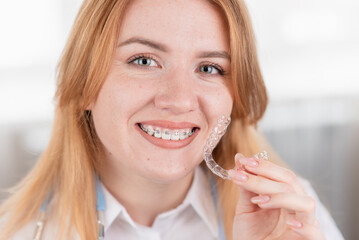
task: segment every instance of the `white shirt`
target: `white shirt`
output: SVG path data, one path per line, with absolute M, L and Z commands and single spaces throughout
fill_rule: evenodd
M 210 185 L 205 175 L 204 171 L 201 167 L 197 167 L 195 171 L 193 182 L 184 201 L 176 208 L 158 215 L 155 220 L 152 227 L 148 227 L 135 223 L 122 205 L 108 192 L 106 188 L 103 188 L 106 205 L 106 210 L 104 214 L 105 234 L 105 240 L 116 240 L 120 239 L 133 240 L 176 240 L 197 239 L 210 240 L 219 239 L 219 223 L 216 216 L 216 208 L 212 198 Z M 325 235 L 327 240 L 340 240 L 344 239 L 332 218 L 318 198 L 313 189 L 308 181 L 301 179 L 301 182 L 307 194 L 315 198 L 317 203 L 316 215 L 319 222 L 321 230 Z M 32 222 L 19 231 L 11 240 L 19 240 L 32 239 L 34 232 L 36 223 Z M 43 240 L 52 240 L 54 235 L 52 222 L 50 222 L 45 225 Z
M 216 208 L 212 197 L 210 185 L 206 179 L 205 174 L 201 167 L 197 167 L 194 176 L 192 184 L 182 204 L 171 210 L 158 215 L 153 223 L 152 227 L 148 227 L 138 224 L 133 221 L 124 207 L 108 192 L 106 188 L 103 188 L 106 205 L 106 210 L 104 215 L 105 225 L 105 240 L 113 240 L 117 239 L 136 240 L 144 239 L 149 240 L 173 240 L 196 239 L 212 240 L 218 239 L 219 233 L 219 224 L 216 215 Z

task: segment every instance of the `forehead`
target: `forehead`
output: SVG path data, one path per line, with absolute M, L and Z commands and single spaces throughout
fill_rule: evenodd
M 228 44 L 227 30 L 225 18 L 218 7 L 205 0 L 131 0 L 126 10 L 121 26 L 119 41 L 124 41 L 131 37 L 138 36 L 148 38 L 165 44 L 173 48 L 215 48 L 218 50 L 228 50 Z

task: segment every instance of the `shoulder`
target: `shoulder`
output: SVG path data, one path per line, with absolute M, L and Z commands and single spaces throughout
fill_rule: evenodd
M 309 181 L 303 178 L 299 177 L 299 180 L 305 191 L 307 195 L 308 195 L 314 198 L 316 202 L 316 216 L 320 224 L 320 228 L 323 233 L 326 237 L 327 240 L 340 240 L 344 239 L 344 238 L 341 233 L 332 217 L 329 212 L 324 205 L 323 205 Z

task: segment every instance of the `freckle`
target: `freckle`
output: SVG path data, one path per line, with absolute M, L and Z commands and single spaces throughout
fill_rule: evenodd
M 147 161 L 150 161 L 150 158 L 147 158 Z
M 142 88 L 142 85 L 139 85 L 139 88 Z

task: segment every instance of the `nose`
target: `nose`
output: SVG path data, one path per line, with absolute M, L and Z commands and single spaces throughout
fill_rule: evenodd
M 195 85 L 195 80 L 192 75 L 188 73 L 183 69 L 180 68 L 166 75 L 160 82 L 160 85 L 157 93 L 155 97 L 155 107 L 160 109 L 169 111 L 174 114 L 179 114 L 189 112 L 195 110 L 198 106 L 198 96 L 196 92 Z

